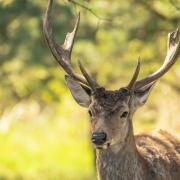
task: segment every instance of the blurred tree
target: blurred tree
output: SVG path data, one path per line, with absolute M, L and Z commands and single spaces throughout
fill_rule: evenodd
M 180 14 L 178 1 L 165 0 L 151 1 L 137 0 L 121 1 L 99 1 L 91 0 L 87 1 L 83 0 L 70 0 L 66 1 L 55 1 L 54 6 L 54 15 L 60 18 L 54 18 L 54 23 L 56 36 L 61 43 L 67 30 L 71 30 L 74 19 L 74 10 L 82 10 L 82 19 L 74 54 L 73 56 L 87 60 L 88 65 L 95 74 L 97 67 L 102 66 L 102 70 L 99 74 L 98 78 L 105 84 L 109 81 L 113 81 L 122 69 L 126 68 L 128 72 L 123 75 L 128 77 L 134 65 L 134 60 L 141 54 L 143 62 L 148 64 L 148 71 L 159 65 L 164 56 L 165 48 L 166 33 L 178 27 Z M 57 72 L 57 65 L 53 59 L 44 41 L 42 33 L 42 17 L 46 6 L 46 2 L 25 0 L 7 0 L 1 1 L 0 12 L 0 37 L 1 45 L 0 49 L 1 83 L 2 84 L 0 93 L 1 107 L 1 112 L 8 106 L 15 103 L 21 99 L 26 98 L 35 97 L 41 101 L 46 102 L 46 95 L 54 101 L 59 100 L 61 91 L 64 87 L 62 72 Z M 147 73 L 145 65 L 142 72 Z M 8 104 L 5 97 L 9 97 Z M 81 49 L 82 45 L 84 48 L 83 52 Z M 120 66 L 117 69 L 116 63 Z M 160 58 L 160 62 L 155 60 Z M 114 70 L 112 74 L 112 67 Z

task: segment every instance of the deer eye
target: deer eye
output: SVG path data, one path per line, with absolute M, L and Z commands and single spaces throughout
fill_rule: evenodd
M 121 118 L 126 118 L 128 116 L 128 112 L 126 111 L 122 113 Z
M 91 110 L 88 110 L 88 113 L 91 118 L 92 116 L 92 114 Z

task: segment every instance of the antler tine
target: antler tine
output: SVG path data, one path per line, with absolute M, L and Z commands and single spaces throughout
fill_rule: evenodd
M 140 70 L 140 56 L 138 59 L 137 65 L 132 78 L 127 87 L 128 89 L 133 90 L 134 88 L 135 83 L 138 77 Z
M 71 53 L 73 48 L 74 42 L 77 32 L 79 26 L 80 18 L 80 12 L 79 12 L 77 17 L 75 25 L 73 31 L 71 33 L 67 33 L 64 44 L 62 46 L 68 53 L 67 52 L 68 60 L 71 60 Z
M 85 78 L 92 89 L 95 89 L 96 87 L 100 87 L 99 86 L 93 78 L 89 76 L 89 75 L 86 70 L 83 66 L 79 60 L 78 62 L 79 67 L 81 71 L 81 72 Z
M 83 77 L 76 73 L 74 71 L 71 64 L 71 54 L 75 37 L 77 32 L 80 19 L 80 13 L 79 13 L 76 21 L 75 26 L 72 32 L 71 33 L 67 33 L 64 44 L 62 46 L 57 44 L 54 39 L 53 34 L 53 32 L 51 22 L 51 12 L 53 0 L 49 0 L 48 5 L 46 12 L 43 26 L 43 30 L 45 38 L 50 49 L 53 55 L 59 64 L 65 71 L 68 74 L 73 78 L 78 81 L 84 84 L 89 85 L 88 83 Z
M 177 30 L 168 34 L 168 48 L 166 57 L 163 64 L 157 71 L 141 80 L 137 81 L 136 81 L 135 85 L 135 89 L 138 89 L 142 87 L 155 81 L 165 74 L 172 66 L 177 60 L 180 54 L 180 35 L 178 27 Z

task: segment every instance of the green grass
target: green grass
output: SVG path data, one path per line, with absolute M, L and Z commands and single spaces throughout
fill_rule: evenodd
M 26 123 L 19 123 L 9 130 L 8 134 L 0 134 L 0 179 L 28 179 L 35 180 L 39 179 L 48 180 L 54 180 L 58 179 L 67 180 L 90 180 L 95 179 L 95 174 L 93 164 L 93 157 L 90 145 L 87 139 L 87 133 L 80 137 L 78 133 L 76 133 L 69 129 L 64 129 L 61 123 L 46 123 L 42 125 L 38 125 Z

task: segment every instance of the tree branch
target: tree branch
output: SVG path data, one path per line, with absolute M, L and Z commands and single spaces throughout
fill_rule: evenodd
M 100 20 L 106 21 L 110 21 L 110 19 L 105 18 L 101 17 L 95 13 L 92 9 L 86 6 L 85 5 L 78 2 L 74 0 L 68 0 L 69 2 L 73 4 L 81 7 L 85 9 L 91 13 L 93 15 Z

